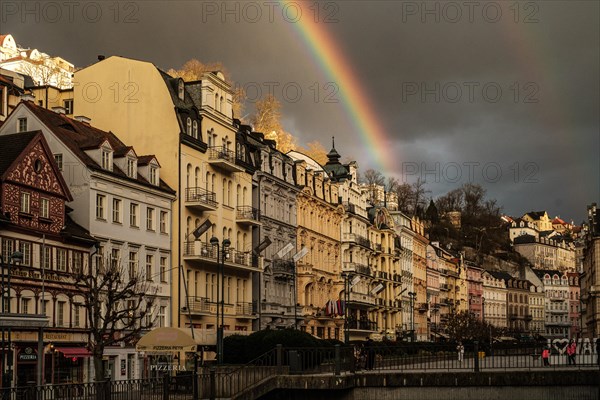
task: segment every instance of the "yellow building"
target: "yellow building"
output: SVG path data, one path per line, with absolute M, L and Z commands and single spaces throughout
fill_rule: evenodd
M 417 341 L 428 341 L 427 320 L 428 303 L 427 288 L 427 246 L 429 241 L 424 235 L 424 227 L 419 218 L 413 217 L 411 222 L 413 235 L 413 284 L 416 295 L 415 304 L 415 331 Z
M 343 341 L 344 310 L 341 306 L 344 283 L 341 274 L 341 225 L 344 215 L 344 207 L 338 203 L 338 185 L 330 181 L 322 168 L 313 160 L 299 152 L 289 152 L 289 156 L 296 160 L 296 183 L 304 187 L 297 196 L 297 221 L 298 225 L 297 244 L 297 299 L 302 311 L 301 330 L 322 338 L 333 338 Z
M 154 153 L 161 163 L 161 178 L 172 187 L 177 188 L 178 198 L 174 204 L 172 224 L 172 325 L 182 327 L 191 325 L 198 330 L 195 337 L 205 344 L 214 344 L 216 337 L 216 317 L 219 286 L 223 288 L 225 334 L 250 332 L 254 315 L 252 304 L 252 274 L 259 271 L 256 258 L 251 257 L 252 243 L 252 227 L 258 225 L 258 214 L 252 206 L 252 167 L 244 149 L 237 149 L 236 130 L 232 118 L 232 98 L 231 87 L 224 79 L 222 73 L 206 73 L 200 81 L 188 82 L 169 76 L 151 63 L 114 56 L 100 61 L 77 72 L 74 79 L 74 102 L 77 114 L 91 118 L 95 126 L 124 133 L 123 140 L 134 144 L 139 151 Z M 216 246 L 209 241 L 213 236 L 217 239 L 221 250 L 226 239 L 230 241 L 224 260 L 223 275 L 219 270 L 220 258 Z M 203 233 L 194 230 L 208 219 L 213 225 Z

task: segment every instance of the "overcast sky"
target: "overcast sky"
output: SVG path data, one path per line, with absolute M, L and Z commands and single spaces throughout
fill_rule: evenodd
M 5 0 L 0 5 L 0 32 L 12 34 L 20 45 L 63 57 L 81 68 L 96 61 L 97 55 L 118 55 L 150 61 L 165 69 L 180 67 L 188 58 L 223 62 L 237 84 L 245 87 L 251 97 L 244 112 L 251 113 L 258 90 L 268 94 L 270 82 L 276 82 L 274 93 L 283 105 L 284 125 L 303 144 L 318 139 L 328 151 L 331 136 L 336 136 L 336 148 L 345 160 L 357 160 L 361 170 L 380 167 L 379 161 L 393 154 L 393 167 L 383 173 L 411 183 L 418 175 L 426 179 L 433 198 L 470 181 L 485 185 L 489 197 L 497 198 L 506 213 L 517 216 L 532 210 L 547 210 L 551 215 L 582 222 L 587 204 L 600 201 L 599 76 L 600 2 L 596 1 L 427 1 L 337 1 L 303 2 L 303 16 L 296 15 L 297 2 L 173 1 L 22 2 Z M 360 97 L 372 108 L 388 139 L 378 141 L 375 152 L 364 151 L 366 142 L 335 88 L 349 84 L 327 73 L 298 34 L 302 18 L 312 18 L 331 38 L 362 86 Z

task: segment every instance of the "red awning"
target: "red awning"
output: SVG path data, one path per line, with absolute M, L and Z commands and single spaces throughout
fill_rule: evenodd
M 63 348 L 58 348 L 55 350 L 61 353 L 66 357 L 90 357 L 91 355 L 90 351 L 87 349 L 83 347 L 67 347 Z

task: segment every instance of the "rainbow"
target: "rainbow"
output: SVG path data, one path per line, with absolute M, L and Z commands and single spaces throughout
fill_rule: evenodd
M 306 46 L 312 57 L 318 64 L 327 78 L 338 85 L 338 94 L 348 116 L 359 133 L 362 141 L 369 154 L 370 161 L 374 164 L 373 167 L 383 173 L 394 171 L 397 157 L 391 151 L 393 146 L 369 99 L 368 92 L 362 87 L 362 83 L 352 69 L 351 65 L 326 29 L 327 24 L 314 20 L 312 11 L 303 6 L 302 2 L 285 0 L 280 0 L 281 5 L 299 7 L 303 10 L 297 22 L 288 24 L 293 26 Z

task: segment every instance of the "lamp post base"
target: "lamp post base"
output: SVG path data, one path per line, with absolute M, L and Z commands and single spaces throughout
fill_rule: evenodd
M 223 327 L 218 327 L 217 330 L 217 364 L 220 364 L 219 365 L 223 363 L 223 336 L 224 332 L 223 331 Z

